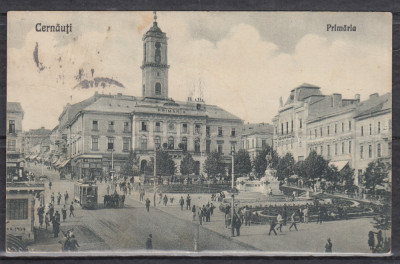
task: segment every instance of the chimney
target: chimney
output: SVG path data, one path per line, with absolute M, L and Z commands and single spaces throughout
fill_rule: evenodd
M 369 98 L 371 99 L 375 99 L 379 97 L 379 94 L 378 93 L 375 93 L 371 94 Z
M 341 107 L 342 105 L 342 96 L 343 95 L 339 94 L 336 93 L 332 95 L 333 101 L 333 105 L 331 106 L 336 107 Z

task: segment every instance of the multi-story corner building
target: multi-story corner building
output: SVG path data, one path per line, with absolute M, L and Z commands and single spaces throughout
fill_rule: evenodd
M 355 132 L 356 136 L 355 144 L 354 161 L 353 167 L 356 171 L 356 181 L 357 183 L 370 162 L 379 159 L 385 162 L 391 162 L 392 156 L 392 93 L 388 93 L 381 96 L 377 94 L 372 94 L 368 100 L 362 102 L 357 108 L 354 115 L 355 126 L 356 128 Z M 391 177 L 388 178 L 391 182 Z
M 22 121 L 24 116 L 24 112 L 19 102 L 7 102 L 7 129 L 6 133 L 7 143 L 6 165 L 7 169 L 7 180 L 17 180 L 23 176 L 24 164 L 24 158 L 23 160 L 24 153 L 23 142 Z
M 254 159 L 260 151 L 261 152 L 267 145 L 272 146 L 273 144 L 273 125 L 265 123 L 261 123 L 257 124 L 244 124 L 242 131 L 242 148 L 248 151 L 251 159 Z
M 303 85 L 293 90 L 287 102 L 279 108 L 278 115 L 274 117 L 274 147 L 281 156 L 288 152 L 292 153 L 296 160 L 301 160 L 308 156 L 311 151 L 315 151 L 341 170 L 347 164 L 356 170 L 358 176 L 362 174 L 370 162 L 376 159 L 391 160 L 391 118 L 392 114 L 391 103 L 391 92 L 382 96 L 373 93 L 368 100 L 361 102 L 358 93 L 354 99 L 342 99 L 341 94 L 322 95 L 318 87 L 303 84 Z M 359 177 L 355 177 L 355 184 L 359 184 Z M 305 93 L 304 97 L 298 96 Z
M 284 156 L 288 151 L 294 155 L 295 160 L 304 160 L 308 155 L 310 148 L 306 143 L 312 138 L 316 139 L 316 135 L 320 135 L 322 127 L 314 128 L 312 132 L 308 127 L 307 121 L 317 118 L 320 112 L 337 111 L 333 109 L 342 109 L 358 102 L 360 98 L 350 99 L 342 99 L 340 94 L 329 95 L 323 95 L 319 87 L 305 83 L 291 91 L 290 96 L 284 105 L 281 98 L 278 114 L 273 118 L 274 130 L 274 148 L 280 156 Z M 312 145 L 313 148 L 317 147 L 317 139 Z M 327 129 L 326 125 L 323 130 Z M 319 130 L 315 133 L 315 129 Z M 327 130 L 324 134 L 327 135 Z
M 76 104 L 66 106 L 59 119 L 59 135 L 65 135 L 67 143 L 67 153 L 63 163 L 71 163 L 72 169 L 77 177 L 95 177 L 103 175 L 109 175 L 111 170 L 118 173 L 132 150 L 140 157 L 140 168 L 143 172 L 147 164 L 154 155 L 155 148 L 160 147 L 168 150 L 178 166 L 184 152 L 189 152 L 200 165 L 201 170 L 207 153 L 216 150 L 222 154 L 228 164 L 231 160 L 231 151 L 241 146 L 240 144 L 243 121 L 232 114 L 214 105 L 208 105 L 200 98 L 193 99 L 189 97 L 187 101 L 176 101 L 168 97 L 168 79 L 167 40 L 166 34 L 159 28 L 157 22 L 153 22 L 153 26 L 143 35 L 142 92 L 142 97 L 128 96 L 120 94 L 114 95 L 100 95 L 96 93 L 90 98 Z

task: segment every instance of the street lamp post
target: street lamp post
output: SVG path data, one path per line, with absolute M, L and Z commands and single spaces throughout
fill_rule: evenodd
M 154 207 L 156 207 L 156 186 L 157 170 L 156 172 L 157 166 L 156 167 L 157 159 L 157 148 L 155 145 L 154 152 L 154 166 L 153 170 L 154 180 L 154 198 L 153 196 Z
M 233 237 L 234 235 L 234 193 L 233 195 L 234 187 L 234 153 L 235 153 L 233 149 L 232 152 L 232 184 L 232 197 L 231 214 L 231 231 Z

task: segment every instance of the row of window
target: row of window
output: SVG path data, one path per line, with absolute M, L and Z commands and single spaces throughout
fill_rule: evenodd
M 123 138 L 122 150 L 126 152 L 130 151 L 130 145 L 131 139 L 129 138 Z M 99 137 L 92 137 L 92 151 L 99 151 Z M 107 140 L 107 149 L 108 151 L 115 150 L 114 142 L 114 138 L 112 137 L 108 137 Z
M 326 129 L 322 128 L 324 127 L 315 128 L 314 130 L 310 129 L 309 132 L 309 137 L 310 139 L 313 135 L 315 139 L 316 138 L 319 136 L 321 137 L 325 135 L 331 135 L 331 133 L 337 134 L 340 130 L 340 132 L 351 131 L 352 127 L 352 123 L 350 119 L 348 122 L 347 130 L 346 131 L 345 124 L 343 121 L 340 125 L 336 124 L 333 125 L 333 132 L 330 125 L 326 126 Z
M 115 121 L 108 121 L 108 131 L 110 132 L 114 132 L 115 126 Z M 93 120 L 92 123 L 92 130 L 97 131 L 99 130 L 99 121 L 97 120 Z M 129 122 L 123 122 L 123 132 L 130 132 Z
M 334 156 L 339 155 L 339 146 L 340 148 L 340 153 L 341 155 L 346 154 L 350 154 L 352 153 L 352 141 L 348 141 L 347 143 L 343 142 L 339 143 L 334 143 L 336 144 L 332 145 L 332 148 L 334 148 Z M 325 155 L 324 149 L 325 149 L 323 145 L 319 146 L 320 147 L 316 146 L 312 147 L 309 148 L 309 152 L 313 151 L 313 150 L 317 152 L 317 153 L 321 155 Z M 330 157 L 332 155 L 331 150 L 331 145 L 327 145 L 326 148 L 326 156 Z M 347 153 L 346 153 L 346 149 L 347 149 Z
M 365 131 L 364 126 L 361 126 L 360 129 L 361 136 L 363 136 L 368 133 L 368 135 L 372 135 L 374 131 L 372 124 L 370 122 L 369 126 L 366 127 L 367 131 Z M 377 122 L 376 133 L 376 134 L 380 134 L 382 130 L 381 126 L 381 122 Z M 391 120 L 389 120 L 389 129 L 391 129 Z
M 373 158 L 373 147 L 372 145 L 368 145 L 368 147 L 366 146 L 360 146 L 360 159 L 369 158 Z M 382 157 L 382 147 L 381 143 L 378 143 L 376 146 L 376 158 L 378 158 Z M 389 153 L 391 153 L 391 141 L 390 143 L 389 141 L 388 146 Z M 368 155 L 366 158 L 364 151 L 368 151 Z
M 161 121 L 157 121 L 156 123 L 155 121 L 154 131 L 157 132 L 162 132 L 162 123 Z M 189 133 L 188 127 L 188 123 L 182 123 L 181 126 L 181 133 L 185 134 Z M 141 121 L 141 131 L 148 131 L 148 121 Z M 194 134 L 201 134 L 201 124 L 195 124 L 194 127 Z M 175 131 L 176 127 L 174 123 L 168 123 L 168 131 Z M 206 126 L 206 136 L 210 137 L 211 133 L 211 128 L 210 126 Z M 222 127 L 218 127 L 218 136 L 222 136 L 224 135 Z M 231 128 L 231 136 L 234 137 L 236 136 L 236 130 L 235 128 Z
M 140 150 L 148 150 L 148 139 L 145 135 L 140 138 Z M 123 151 L 129 151 L 131 146 L 131 142 L 130 138 L 123 138 L 123 145 L 122 147 Z M 92 151 L 99 151 L 99 137 L 92 137 Z M 115 149 L 114 142 L 114 137 L 107 137 L 107 150 L 110 151 Z M 201 148 L 200 139 L 197 137 L 194 141 L 194 153 L 201 153 Z M 171 136 L 167 141 L 167 148 L 172 150 L 175 149 L 175 138 Z M 188 141 L 186 137 L 182 137 L 180 144 L 182 145 L 178 146 L 183 148 L 183 150 L 187 150 Z M 161 137 L 157 136 L 153 138 L 156 148 L 162 148 L 161 141 Z M 223 154 L 223 142 L 217 142 L 217 151 L 221 154 Z M 210 153 L 211 141 L 207 139 L 206 144 L 206 153 Z M 236 148 L 236 143 L 231 143 L 231 150 L 235 152 Z
M 258 140 L 254 139 L 248 139 L 245 141 L 243 141 L 243 148 L 246 149 L 255 148 L 259 147 Z M 267 144 L 265 139 L 262 139 L 261 146 L 262 148 L 266 148 Z M 250 143 L 251 141 L 251 145 Z

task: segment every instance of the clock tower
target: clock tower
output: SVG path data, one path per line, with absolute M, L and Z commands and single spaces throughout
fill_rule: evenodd
M 166 33 L 163 33 L 158 26 L 156 12 L 154 12 L 154 19 L 153 26 L 144 34 L 142 39 L 143 43 L 143 60 L 141 68 L 142 70 L 142 96 L 147 97 L 161 99 L 168 99 L 168 71 L 169 67 L 167 59 L 167 40 Z

